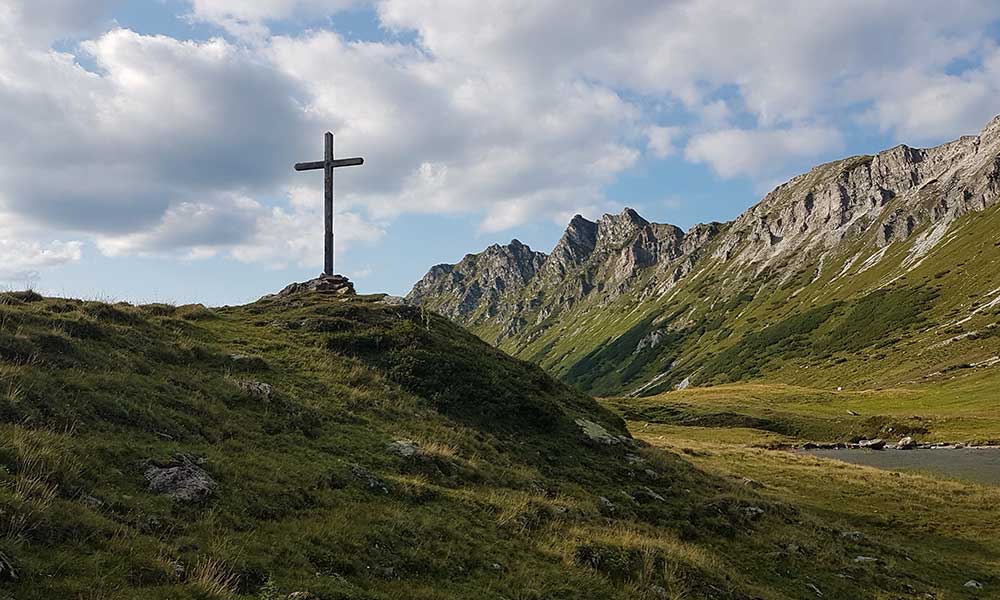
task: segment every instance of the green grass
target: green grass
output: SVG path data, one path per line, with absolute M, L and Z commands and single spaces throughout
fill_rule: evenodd
M 414 308 L 383 305 L 376 296 L 340 300 L 311 295 L 228 308 L 113 305 L 21 295 L 0 296 L 0 599 L 280 599 L 295 591 L 309 591 L 321 599 L 468 598 L 670 598 L 799 599 L 810 582 L 835 596 L 859 589 L 871 597 L 888 598 L 903 584 L 930 591 L 940 584 L 917 573 L 861 574 L 849 582 L 836 574 L 851 567 L 853 550 L 819 512 L 767 497 L 656 448 L 590 445 L 574 421 L 583 418 L 623 435 L 626 425 L 613 412 L 524 362 L 511 358 L 435 315 Z M 148 465 L 176 465 L 180 454 L 202 466 L 219 485 L 209 497 L 193 502 L 176 501 L 149 491 L 143 474 Z M 808 540 L 822 555 L 792 572 L 777 562 L 752 560 L 791 540 Z M 397 439 L 416 440 L 423 451 L 406 460 L 385 449 Z
M 645 396 L 667 391 L 686 378 L 700 386 L 763 380 L 806 386 L 843 386 L 851 390 L 905 386 L 934 373 L 1000 355 L 1000 306 L 985 307 L 996 299 L 1000 284 L 1000 246 L 996 242 L 1000 211 L 1000 204 L 956 220 L 940 243 L 918 261 L 909 259 L 915 243 L 928 227 L 915 230 L 909 238 L 881 247 L 875 228 L 849 234 L 835 248 L 783 255 L 765 264 L 721 260 L 715 256 L 722 238 L 710 243 L 691 271 L 673 285 L 674 264 L 647 269 L 619 286 L 609 271 L 616 254 L 602 255 L 560 280 L 526 290 L 524 297 L 510 299 L 510 305 L 527 307 L 517 315 L 524 327 L 499 342 L 501 348 L 515 356 L 537 363 L 551 374 L 585 392 L 605 396 L 627 394 L 639 389 Z M 826 164 L 782 192 L 781 202 L 800 201 L 815 184 L 864 163 L 865 158 Z M 501 332 L 494 319 L 469 320 L 470 329 L 492 343 Z M 638 349 L 640 339 L 659 331 L 663 342 L 655 348 Z M 585 297 L 577 297 L 580 278 L 600 284 Z M 577 299 L 568 304 L 548 300 L 569 295 Z M 887 214 L 896 207 L 892 202 L 884 208 Z
M 743 443 L 757 438 L 726 429 L 714 429 L 717 439 L 694 428 L 634 423 L 630 424 L 640 438 L 689 460 L 712 475 L 735 481 L 754 480 L 761 496 L 777 501 L 790 503 L 813 515 L 820 515 L 848 541 L 851 555 L 876 558 L 875 562 L 854 564 L 840 572 L 846 578 L 874 577 L 886 582 L 901 573 L 932 583 L 934 598 L 1000 598 L 1000 541 L 997 505 L 1000 500 L 1000 488 L 906 473 L 885 471 L 800 454 L 749 447 Z M 827 551 L 815 539 L 791 538 L 765 556 L 793 572 L 814 561 L 824 559 Z M 867 595 L 859 590 L 838 594 L 817 583 L 826 598 L 926 598 L 909 583 L 898 582 L 894 593 Z M 979 593 L 962 587 L 971 578 L 986 585 Z M 798 598 L 810 597 L 804 591 Z
M 990 369 L 963 369 L 934 381 L 897 388 L 853 391 L 824 390 L 777 383 L 734 384 L 682 390 L 645 398 L 610 399 L 607 403 L 631 420 L 685 426 L 744 430 L 758 432 L 762 443 L 849 442 L 878 437 L 894 438 L 909 435 L 920 441 L 984 444 L 1000 443 L 1000 407 L 995 392 L 1000 388 L 1000 373 Z

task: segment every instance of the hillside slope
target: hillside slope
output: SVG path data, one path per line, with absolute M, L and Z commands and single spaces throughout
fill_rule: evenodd
M 711 384 L 763 378 L 792 383 L 851 388 L 901 384 L 964 365 L 992 365 L 1000 350 L 1000 138 L 1000 116 L 978 134 L 926 150 L 900 146 L 872 156 L 859 156 L 824 164 L 778 187 L 734 222 L 699 225 L 686 232 L 672 226 L 650 223 L 630 209 L 592 222 L 577 216 L 555 248 L 516 289 L 504 277 L 503 302 L 474 301 L 438 276 L 443 267 L 434 267 L 414 288 L 407 299 L 447 315 L 511 354 L 535 362 L 565 381 L 594 394 L 654 394 L 677 386 Z M 489 266 L 489 275 L 466 274 L 477 280 L 481 297 L 499 297 L 483 287 L 508 269 L 483 254 L 476 264 Z
M 819 588 L 829 597 L 914 598 L 960 588 L 968 576 L 993 585 L 990 573 L 999 560 L 991 548 L 963 542 L 968 530 L 957 531 L 946 556 L 892 524 L 864 539 L 841 534 L 849 528 L 883 526 L 809 513 L 743 485 L 740 479 L 707 475 L 676 455 L 630 441 L 621 419 L 527 363 L 506 356 L 440 317 L 413 307 L 386 305 L 377 297 L 334 297 L 313 293 L 224 308 L 115 305 L 40 297 L 29 293 L 0 295 L 0 599 L 69 599 L 486 598 L 649 598 L 780 599 L 810 597 Z M 972 507 L 955 523 L 982 519 Z M 877 564 L 859 564 L 857 554 L 880 557 Z M 786 560 L 759 561 L 768 552 Z M 977 490 L 968 500 L 985 507 Z

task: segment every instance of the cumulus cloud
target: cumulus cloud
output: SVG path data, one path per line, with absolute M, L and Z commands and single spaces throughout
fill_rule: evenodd
M 215 24 L 241 38 L 259 42 L 270 34 L 266 23 L 299 18 L 308 19 L 335 14 L 345 9 L 354 7 L 361 4 L 361 0 L 254 0 L 249 2 L 245 0 L 190 0 L 191 10 L 189 17 L 193 20 Z
M 252 235 L 242 241 L 231 250 L 233 256 L 240 261 L 266 264 L 274 269 L 292 266 L 322 268 L 322 251 L 323 205 L 313 188 L 297 187 L 290 190 L 288 207 L 274 207 L 257 214 L 251 229 Z M 339 211 L 336 215 L 336 250 L 340 251 L 355 243 L 374 243 L 385 235 L 385 225 L 373 222 L 358 213 L 349 211 Z
M 10 0 L 0 5 L 0 36 L 8 43 L 15 39 L 23 43 L 46 46 L 52 41 L 78 38 L 98 31 L 110 22 L 109 12 L 120 0 Z
M 979 65 L 957 74 L 945 73 L 928 73 L 910 70 L 895 74 L 889 80 L 889 84 L 899 92 L 876 103 L 863 117 L 863 121 L 873 123 L 883 131 L 894 131 L 902 138 L 912 143 L 926 141 L 934 142 L 954 136 L 957 131 L 968 133 L 974 132 L 984 125 L 986 120 L 1000 112 L 997 100 L 1000 95 L 1000 48 L 992 47 L 986 53 Z
M 772 178 L 797 161 L 821 158 L 844 147 L 844 130 L 856 121 L 894 135 L 937 140 L 973 131 L 995 113 L 1000 58 L 987 28 L 1000 17 L 1000 5 L 983 0 L 955 0 L 947 11 L 931 1 L 855 0 L 824 4 L 769 0 L 751 5 L 720 0 L 616 3 L 544 0 L 471 3 L 460 0 L 376 0 L 373 6 L 383 27 L 414 35 L 377 42 L 351 42 L 329 28 L 273 36 L 274 23 L 318 22 L 359 4 L 354 0 L 188 0 L 187 18 L 219 27 L 221 38 L 188 41 L 112 28 L 113 0 L 12 0 L 0 6 L 0 180 L 0 210 L 64 239 L 92 241 L 109 255 L 153 253 L 199 257 L 219 254 L 273 265 L 310 263 L 319 256 L 314 228 L 321 208 L 318 176 L 291 172 L 292 162 L 320 158 L 322 130 L 336 130 L 339 154 L 364 154 L 367 166 L 338 173 L 342 243 L 377 242 L 394 218 L 409 212 L 475 214 L 483 231 L 504 230 L 535 219 L 555 219 L 607 205 L 603 189 L 636 163 L 641 151 L 666 160 L 682 152 L 684 160 L 707 164 L 722 177 Z M 54 51 L 54 40 L 85 40 L 69 52 Z
M 811 158 L 842 148 L 844 142 L 841 134 L 837 129 L 813 126 L 770 130 L 748 129 L 727 129 L 696 135 L 689 142 L 685 150 L 685 157 L 692 162 L 706 163 L 721 177 L 745 176 L 758 177 L 771 175 L 782 169 L 790 158 Z
M 647 138 L 647 146 L 650 152 L 658 158 L 665 158 L 675 153 L 674 140 L 683 130 L 679 127 L 672 127 L 652 125 L 645 129 L 645 133 Z
M 0 253 L 3 257 L 3 261 L 0 265 L 0 282 L 13 282 L 18 283 L 31 279 L 36 276 L 39 270 L 68 263 L 79 261 L 82 255 L 82 243 L 77 241 L 64 242 L 58 241 L 43 243 L 36 241 L 30 241 L 7 239 L 0 239 Z

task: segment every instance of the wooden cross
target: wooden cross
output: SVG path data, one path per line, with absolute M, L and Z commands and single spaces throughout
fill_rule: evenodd
M 325 250 L 324 275 L 332 277 L 334 270 L 335 253 L 334 246 L 334 204 L 333 181 L 333 169 L 340 167 L 363 165 L 364 159 L 359 157 L 354 158 L 334 159 L 334 134 L 326 131 L 325 138 L 325 155 L 323 161 L 298 163 L 293 166 L 296 171 L 302 171 L 324 169 L 325 173 Z

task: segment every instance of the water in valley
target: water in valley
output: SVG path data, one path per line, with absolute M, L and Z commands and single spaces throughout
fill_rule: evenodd
M 865 465 L 887 470 L 915 472 L 1000 486 L 1000 448 L 996 447 L 978 448 L 947 448 L 875 451 L 859 449 L 820 449 L 806 451 L 814 456 L 839 460 L 851 463 Z

